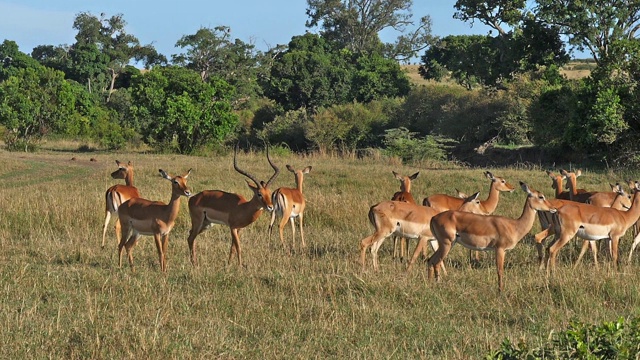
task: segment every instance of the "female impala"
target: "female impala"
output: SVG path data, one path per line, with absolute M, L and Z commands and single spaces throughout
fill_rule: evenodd
M 501 177 L 495 177 L 491 172 L 487 171 L 483 174 L 491 181 L 489 192 L 487 199 L 481 202 L 481 210 L 480 214 L 489 215 L 493 213 L 496 209 L 499 201 L 500 192 L 512 192 L 516 188 Z M 428 197 L 423 200 L 423 205 L 432 207 L 440 212 L 451 210 L 457 210 L 462 204 L 464 200 L 459 198 L 443 194 L 436 194 Z M 479 263 L 479 254 L 477 251 L 474 257 L 470 251 L 470 263 Z M 463 195 L 456 189 L 459 195 Z
M 287 164 L 286 168 L 295 175 L 296 188 L 291 188 L 281 187 L 274 191 L 272 195 L 272 202 L 274 206 L 269 227 L 269 238 L 271 238 L 272 229 L 277 215 L 281 217 L 279 228 L 280 239 L 283 246 L 286 250 L 283 234 L 283 230 L 287 222 L 290 221 L 292 232 L 292 250 L 295 246 L 295 233 L 294 218 L 298 218 L 302 247 L 307 247 L 304 240 L 303 223 L 303 212 L 305 208 L 306 201 L 302 192 L 302 187 L 304 178 L 304 174 L 308 174 L 313 167 L 308 166 L 301 170 L 297 170 Z
M 396 201 L 409 202 L 407 203 L 416 204 L 416 202 L 411 193 L 411 181 L 416 179 L 419 175 L 419 171 L 410 176 L 405 176 L 398 173 L 394 171 L 392 171 L 395 178 L 400 181 L 400 190 L 393 195 L 391 200 Z M 408 239 L 395 235 L 393 237 L 393 257 L 394 259 L 399 256 L 402 262 L 406 254 L 408 246 Z M 400 250 L 398 253 L 398 244 L 400 244 Z
M 567 204 L 558 210 L 554 218 L 554 227 L 558 238 L 547 249 L 546 265 L 548 274 L 555 269 L 555 261 L 558 251 L 570 240 L 575 236 L 592 241 L 603 239 L 611 239 L 611 253 L 614 266 L 618 267 L 618 246 L 620 237 L 640 218 L 640 198 L 636 190 L 630 209 L 626 211 L 609 208 L 597 207 L 592 205 L 579 203 Z M 637 235 L 634 242 L 639 240 Z M 636 188 L 640 186 L 636 181 Z
M 459 243 L 465 247 L 473 250 L 484 251 L 495 250 L 499 291 L 504 290 L 503 273 L 505 252 L 514 248 L 517 244 L 531 229 L 536 217 L 536 211 L 554 211 L 553 207 L 542 193 L 529 188 L 527 184 L 520 182 L 521 188 L 527 193 L 527 197 L 522 214 L 518 220 L 494 215 L 487 216 L 455 211 L 447 211 L 433 217 L 430 224 L 431 231 L 437 240 L 439 247 L 435 254 L 428 260 L 429 276 L 430 278 L 434 273 L 437 281 L 439 277 L 439 269 L 451 248 L 455 243 Z
M 103 229 L 102 248 L 104 248 L 107 228 L 112 214 L 116 215 L 120 205 L 131 198 L 136 198 L 140 197 L 138 189 L 134 187 L 133 178 L 133 165 L 130 160 L 127 165 L 126 165 L 116 160 L 115 161 L 119 169 L 110 174 L 113 179 L 125 179 L 125 185 L 115 185 L 111 187 L 106 191 L 105 196 L 106 202 L 104 228 Z M 115 226 L 117 242 L 120 243 L 120 223 L 118 217 L 116 216 Z
M 119 207 L 118 214 L 121 225 L 121 240 L 119 246 L 119 266 L 122 266 L 122 249 L 126 249 L 131 269 L 134 270 L 132 249 L 141 235 L 153 235 L 159 258 L 161 271 L 166 272 L 166 255 L 168 248 L 169 234 L 175 223 L 179 210 L 181 196 L 192 196 L 187 186 L 187 179 L 191 170 L 181 176 L 171 176 L 160 168 L 159 172 L 164 179 L 171 181 L 172 187 L 171 199 L 168 204 L 158 201 L 152 201 L 140 198 L 134 198 L 127 201 Z
M 188 239 L 192 265 L 197 265 L 195 246 L 195 238 L 213 224 L 223 224 L 229 227 L 231 234 L 231 246 L 228 263 L 236 253 L 238 265 L 242 266 L 239 231 L 257 220 L 265 207 L 269 211 L 273 211 L 272 197 L 268 185 L 279 175 L 279 170 L 271 160 L 267 149 L 267 160 L 275 172 L 266 183 L 259 181 L 252 175 L 238 168 L 236 158 L 238 148 L 237 144 L 234 151 L 234 170 L 252 180 L 254 185 L 247 180 L 247 184 L 253 193 L 253 197 L 247 201 L 242 195 L 216 190 L 206 190 L 199 193 L 189 199 L 189 209 L 192 225 Z
M 407 271 L 411 270 L 413 264 L 425 245 L 429 240 L 434 250 L 438 248 L 429 226 L 432 217 L 440 212 L 429 207 L 397 201 L 384 201 L 371 207 L 368 216 L 371 223 L 375 228 L 374 234 L 361 240 L 360 247 L 360 253 L 362 268 L 365 269 L 365 263 L 366 251 L 371 245 L 371 250 L 374 270 L 378 268 L 378 258 L 377 253 L 384 240 L 392 234 L 411 239 L 417 239 L 418 243 L 413 256 L 408 266 Z M 477 200 L 478 192 L 467 199 L 465 203 L 461 206 L 461 211 L 467 211 L 480 212 L 480 201 Z

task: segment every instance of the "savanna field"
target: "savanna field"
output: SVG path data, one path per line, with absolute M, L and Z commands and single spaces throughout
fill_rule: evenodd
M 553 333 L 566 328 L 571 321 L 598 323 L 637 316 L 640 308 L 639 258 L 626 262 L 632 239 L 630 230 L 621 241 L 621 269 L 615 272 L 604 252 L 600 257 L 600 270 L 596 270 L 589 254 L 574 271 L 571 267 L 582 243 L 574 240 L 559 252 L 557 272 L 549 277 L 538 269 L 532 234 L 541 229 L 537 220 L 531 232 L 505 257 L 505 292 L 498 293 L 494 253 L 483 253 L 479 267 L 470 267 L 467 250 L 455 245 L 445 263 L 448 273 L 438 284 L 428 279 L 423 259 L 409 274 L 401 261 L 392 258 L 392 240 L 388 238 L 379 251 L 380 270 L 373 271 L 369 253 L 364 273 L 359 261 L 359 240 L 374 233 L 366 215 L 371 205 L 390 198 L 400 188 L 391 171 L 408 175 L 420 171 L 411 192 L 418 201 L 433 193 L 455 194 L 456 188 L 468 194 L 481 191 L 480 198 L 486 199 L 490 183 L 483 173 L 488 169 L 517 187 L 513 193 L 502 193 L 495 214 L 515 218 L 521 215 L 526 195 L 517 184 L 521 180 L 552 198 L 554 194 L 545 168 L 534 166 L 487 169 L 428 164 L 408 166 L 383 158 L 349 159 L 326 156 L 298 156 L 272 151 L 272 158 L 282 171 L 271 188 L 294 186 L 294 176 L 285 169 L 285 163 L 299 169 L 311 164 L 313 168 L 304 180 L 306 249 L 300 248 L 298 235 L 295 251 L 290 257 L 283 249 L 276 232 L 268 238 L 269 213 L 263 213 L 257 221 L 241 232 L 244 269 L 237 266 L 235 260 L 228 264 L 230 237 L 228 228 L 216 225 L 196 238 L 199 266 L 191 266 L 186 238 L 191 227 L 186 198 L 182 198 L 180 214 L 170 235 L 166 274 L 161 273 L 153 237 L 143 236 L 133 251 L 137 271 L 132 272 L 125 258 L 119 269 L 113 219 L 107 233 L 107 247 L 101 248 L 106 188 L 123 180 L 114 180 L 108 175 L 116 169 L 115 160 L 134 162 L 135 184 L 144 198 L 169 202 L 171 185 L 157 174 L 160 168 L 176 175 L 193 169 L 187 183 L 194 194 L 211 188 L 252 196 L 244 177 L 233 169 L 232 154 L 202 157 L 132 153 L 79 153 L 45 150 L 34 153 L 0 152 L 0 268 L 0 358 L 99 358 L 108 359 L 183 358 L 339 358 L 396 359 L 417 358 L 459 359 L 482 358 L 499 348 L 505 337 L 514 342 L 524 339 L 533 346 L 544 343 Z M 595 171 L 584 167 L 578 182 L 579 188 L 608 191 L 611 183 L 640 178 L 640 172 Z M 266 181 L 273 173 L 262 152 L 238 153 L 238 166 Z M 287 225 L 284 238 L 291 243 L 291 230 Z

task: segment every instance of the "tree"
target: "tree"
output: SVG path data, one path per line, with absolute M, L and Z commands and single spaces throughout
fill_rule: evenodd
M 311 112 L 320 107 L 348 101 L 348 96 L 350 91 L 351 75 L 349 67 L 344 58 L 335 53 L 328 42 L 324 39 L 314 34 L 307 34 L 293 37 L 288 46 L 288 50 L 277 55 L 272 66 L 268 78 L 263 79 L 263 88 L 266 96 L 274 100 L 286 110 L 305 108 Z
M 132 113 L 145 140 L 155 146 L 177 151 L 181 153 L 191 153 L 202 146 L 222 142 L 236 130 L 238 119 L 231 109 L 230 100 L 233 94 L 233 88 L 223 80 L 203 82 L 198 73 L 188 69 L 175 67 L 155 68 L 147 73 L 132 77 Z
M 469 88 L 476 82 L 488 86 L 503 86 L 502 81 L 512 79 L 516 74 L 538 69 L 539 67 L 560 66 L 570 60 L 561 40 L 559 27 L 548 25 L 538 20 L 530 13 L 523 11 L 527 1 L 521 0 L 514 1 L 500 0 L 487 1 L 471 0 L 458 0 L 455 5 L 456 11 L 454 18 L 472 22 L 477 20 L 497 31 L 497 35 L 493 36 L 491 32 L 486 36 L 446 36 L 425 52 L 422 58 L 421 74 L 427 78 L 442 78 L 443 68 L 450 70 L 455 79 Z
M 236 88 L 236 95 L 244 100 L 254 97 L 260 93 L 260 88 L 257 82 L 258 54 L 255 53 L 254 45 L 246 43 L 238 39 L 231 40 L 231 28 L 224 26 L 218 26 L 213 29 L 207 28 L 202 28 L 192 35 L 186 35 L 176 42 L 176 47 L 186 49 L 186 53 L 173 55 L 173 62 L 178 65 L 185 66 L 198 72 L 202 80 L 206 81 L 211 77 L 217 77 L 223 79 Z
M 26 54 L 19 51 L 18 45 L 14 41 L 8 40 L 4 40 L 2 44 L 0 44 L 0 83 L 12 76 L 18 75 L 20 69 L 40 67 L 40 64 Z
M 392 59 L 403 60 L 409 59 L 424 48 L 431 40 L 431 20 L 429 16 L 422 17 L 416 25 L 412 18 L 411 8 L 413 3 L 411 0 L 355 0 L 351 1 L 339 0 L 307 0 L 308 7 L 306 12 L 310 19 L 306 22 L 306 26 L 310 28 L 321 26 L 321 35 L 329 41 L 337 43 L 338 48 L 345 48 L 355 53 L 386 53 L 387 57 Z M 378 34 L 385 29 L 395 30 L 401 34 L 394 44 L 382 44 Z
M 64 74 L 56 70 L 40 66 L 19 69 L 17 74 L 0 83 L 0 123 L 6 127 L 7 131 L 5 141 L 10 149 L 24 146 L 25 151 L 36 141 L 50 131 L 60 129 L 77 120 L 79 116 L 75 108 L 75 99 L 70 85 L 64 79 Z
M 576 46 L 580 51 L 588 50 L 597 64 L 616 63 L 625 60 L 624 54 L 613 51 L 618 41 L 637 39 L 640 26 L 640 0 L 614 0 L 610 1 L 588 0 L 537 0 L 538 5 L 535 10 L 537 14 L 543 21 L 560 27 L 561 33 L 568 36 L 570 44 Z
M 335 49 L 332 44 L 318 35 L 308 33 L 292 38 L 287 50 L 276 55 L 269 76 L 262 80 L 265 95 L 274 100 L 286 110 L 305 108 L 312 113 L 319 108 L 356 101 L 367 102 L 385 97 L 403 96 L 409 92 L 409 80 L 396 61 L 374 54 L 355 54 L 346 49 Z

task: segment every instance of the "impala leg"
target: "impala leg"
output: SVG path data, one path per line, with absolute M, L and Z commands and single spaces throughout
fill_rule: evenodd
M 443 262 L 451 248 L 452 243 L 448 241 L 439 244 L 438 250 L 436 251 L 428 261 L 428 265 L 429 272 L 428 276 L 430 279 L 432 275 L 434 276 L 436 281 L 440 281 L 440 268 L 443 264 Z
M 429 241 L 429 242 L 434 252 L 434 253 L 439 249 L 439 245 L 437 240 L 435 239 L 433 239 Z M 443 261 L 439 266 L 439 268 L 446 277 L 447 273 L 445 266 Z
M 505 250 L 501 248 L 496 248 L 495 252 L 497 271 L 499 292 L 502 292 L 504 289 L 504 282 L 503 278 L 504 268 Z
M 132 234 L 129 238 L 125 244 L 125 247 L 127 254 L 130 266 L 133 272 L 134 271 L 135 271 L 133 260 L 132 249 L 141 235 L 137 234 Z
M 579 254 L 574 264 L 573 269 L 576 269 L 580 263 L 582 258 L 590 246 L 590 241 L 584 240 Z
M 291 227 L 292 233 L 292 241 L 291 248 L 294 252 L 295 250 L 295 226 L 294 219 L 292 216 L 289 221 Z
M 169 234 L 167 234 L 163 236 L 162 241 L 162 247 L 163 263 L 163 267 L 164 267 L 163 271 L 166 271 L 167 257 L 168 252 L 168 248 Z
M 590 247 L 592 252 L 594 263 L 595 268 L 598 269 L 599 269 L 598 257 L 598 250 L 597 243 L 594 241 L 590 241 L 589 243 L 589 247 Z
M 163 252 L 162 235 L 158 233 L 154 235 L 154 239 L 159 259 L 160 268 L 164 273 L 164 259 Z
M 574 236 L 570 235 L 566 235 L 561 231 L 560 238 L 554 241 L 551 246 L 547 248 L 547 276 L 549 276 L 551 272 L 555 271 L 555 262 L 558 251 Z
M 105 219 L 103 229 L 103 234 L 101 247 L 103 248 L 105 247 L 105 243 L 106 233 L 111 216 L 111 215 L 110 211 L 106 210 L 105 213 Z M 116 230 L 116 234 L 118 234 L 117 229 Z
M 119 266 L 120 268 L 122 265 L 122 253 L 126 243 L 130 236 L 130 230 L 128 226 L 124 226 L 122 227 L 121 228 L 120 237 L 120 241 L 118 246 Z
M 416 261 L 425 245 L 426 241 L 427 240 L 421 237 L 418 240 L 418 242 L 413 254 L 408 264 L 407 268 L 407 272 L 411 271 L 412 268 L 415 261 Z
M 239 233 L 240 229 L 231 229 L 232 241 L 231 251 L 230 253 L 229 262 L 231 262 L 232 257 L 234 253 L 235 252 L 237 260 L 239 266 L 242 267 L 242 260 Z
M 187 240 L 190 252 L 190 259 L 193 266 L 197 266 L 197 262 L 195 241 L 196 237 L 203 231 L 203 227 L 204 219 L 205 214 L 190 210 L 190 214 L 192 223 L 191 229 Z
M 629 255 L 628 262 L 631 263 L 633 253 L 636 247 L 640 242 L 640 233 L 636 233 L 631 248 Z
M 399 237 L 400 247 L 400 258 L 401 262 L 405 262 L 408 255 L 409 242 L 409 239 L 405 237 L 401 237 L 400 239 Z
M 618 255 L 619 238 L 620 237 L 616 236 L 611 238 L 611 252 L 612 260 L 615 270 L 619 270 Z
M 288 217 L 284 216 L 287 214 L 283 214 L 279 224 L 279 234 L 282 245 L 284 250 L 290 255 L 291 255 L 291 249 L 287 247 L 284 240 L 284 236 L 283 232 L 286 225 L 288 221 Z
M 298 216 L 299 226 L 299 230 L 301 239 L 302 247 L 305 247 L 306 249 L 306 244 L 304 239 L 303 224 L 303 214 L 301 211 Z
M 274 224 L 276 219 L 276 210 L 274 209 L 271 213 L 271 217 L 269 225 L 268 230 L 269 239 L 271 239 L 273 227 Z
M 373 244 L 377 244 L 380 239 L 385 237 L 384 233 L 376 232 L 374 234 L 365 238 L 361 240 L 360 245 L 360 258 L 363 272 L 366 267 L 366 253 L 367 249 L 371 246 L 372 257 L 377 256 L 377 251 L 374 255 L 374 249 Z M 374 260 L 374 269 L 377 264 Z

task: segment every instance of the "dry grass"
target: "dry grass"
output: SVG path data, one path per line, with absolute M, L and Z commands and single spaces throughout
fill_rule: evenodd
M 276 236 L 267 239 L 268 214 L 241 233 L 246 268 L 228 265 L 229 231 L 217 226 L 197 237 L 200 267 L 191 267 L 186 240 L 190 225 L 185 201 L 170 240 L 167 274 L 161 274 L 152 239 L 144 236 L 135 248 L 136 274 L 127 267 L 117 268 L 115 236 L 110 228 L 108 249 L 100 249 L 105 190 L 114 182 L 108 175 L 115 167 L 114 160 L 133 161 L 136 166 L 136 184 L 145 198 L 168 201 L 170 184 L 158 176 L 158 167 L 173 173 L 193 168 L 189 183 L 192 190 L 223 189 L 250 195 L 243 177 L 233 170 L 231 156 L 211 158 L 169 155 L 113 154 L 90 154 L 99 161 L 90 163 L 87 157 L 62 152 L 30 154 L 0 152 L 0 179 L 4 180 L 0 195 L 0 283 L 1 358 L 419 358 L 476 359 L 497 348 L 504 337 L 544 342 L 551 331 L 563 329 L 570 320 L 597 322 L 635 315 L 640 305 L 637 260 L 616 273 L 605 262 L 598 272 L 588 260 L 574 272 L 568 265 L 578 252 L 574 245 L 561 250 L 558 273 L 548 279 L 537 269 L 530 235 L 506 256 L 506 292 L 498 294 L 492 254 L 485 254 L 481 268 L 469 269 L 464 249 L 455 246 L 448 261 L 448 275 L 438 285 L 426 279 L 424 265 L 407 275 L 403 265 L 391 258 L 390 240 L 380 249 L 381 270 L 361 272 L 357 259 L 359 240 L 373 232 L 366 215 L 370 205 L 390 197 L 398 186 L 390 171 L 405 173 L 422 172 L 411 188 L 417 200 L 436 192 L 453 193 L 455 187 L 470 194 L 481 189 L 483 198 L 489 186 L 480 169 L 435 169 L 390 165 L 383 160 L 358 160 L 321 157 L 275 157 L 278 165 L 314 166 L 305 179 L 305 193 L 308 199 L 306 226 L 307 248 L 287 257 Z M 521 179 L 551 195 L 550 182 L 543 170 L 490 169 L 515 184 Z M 639 175 L 584 172 L 580 187 L 606 190 L 608 183 Z M 502 196 L 496 214 L 514 217 L 520 215 L 525 194 L 520 190 Z M 240 166 L 264 180 L 271 171 L 262 154 L 244 154 L 239 157 Z M 284 170 L 274 185 L 291 187 L 294 176 Z M 623 255 L 629 250 L 629 235 L 622 242 Z
M 574 80 L 579 79 L 586 77 L 590 75 L 591 70 L 583 68 L 588 65 L 582 63 L 576 62 L 570 62 L 561 69 L 560 73 L 570 80 Z M 435 82 L 432 80 L 427 80 L 421 77 L 418 71 L 419 65 L 402 65 L 402 68 L 407 74 L 411 83 L 418 86 L 423 85 L 433 84 Z M 449 84 L 459 86 L 452 81 L 444 81 Z

